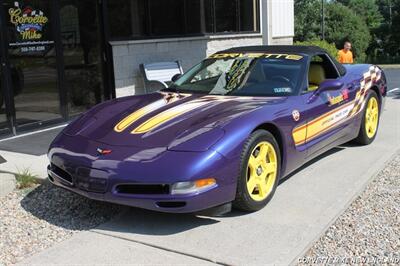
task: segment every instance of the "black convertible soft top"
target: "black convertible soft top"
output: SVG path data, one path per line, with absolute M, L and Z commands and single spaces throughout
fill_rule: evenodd
M 326 54 L 332 61 L 336 67 L 341 76 L 345 75 L 346 71 L 345 67 L 339 63 L 336 59 L 329 55 L 326 50 L 317 46 L 280 45 L 262 45 L 258 46 L 248 46 L 231 48 L 217 53 L 244 53 L 249 52 L 249 53 L 253 52 L 272 53 L 289 53 L 302 54 L 312 56 L 319 54 Z

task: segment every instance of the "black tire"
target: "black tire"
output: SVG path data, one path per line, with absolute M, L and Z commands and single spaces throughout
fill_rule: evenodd
M 279 146 L 276 140 L 273 135 L 269 132 L 265 130 L 257 130 L 248 138 L 245 144 L 241 155 L 240 172 L 237 183 L 237 188 L 236 197 L 233 203 L 233 206 L 238 209 L 249 212 L 257 211 L 265 207 L 272 198 L 276 190 L 277 186 L 279 182 L 281 167 L 281 156 Z M 251 198 L 250 194 L 247 188 L 247 181 L 248 163 L 251 153 L 258 144 L 265 141 L 268 142 L 274 147 L 276 153 L 277 163 L 277 172 L 274 185 L 270 193 L 265 199 L 261 201 L 257 201 Z
M 354 139 L 355 142 L 361 145 L 368 145 L 372 143 L 375 139 L 377 135 L 379 128 L 380 119 L 381 107 L 379 99 L 375 91 L 370 91 L 370 93 L 369 93 L 366 101 L 366 105 L 363 112 L 362 120 L 358 136 Z M 368 105 L 369 102 L 371 98 L 375 98 L 378 104 L 378 122 L 376 131 L 373 137 L 369 137 L 367 134 L 366 123 L 366 116 Z

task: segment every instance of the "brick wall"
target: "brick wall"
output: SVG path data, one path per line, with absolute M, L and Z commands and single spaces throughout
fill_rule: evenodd
M 245 35 L 209 37 L 200 37 L 187 39 L 142 40 L 144 41 L 125 41 L 112 43 L 116 92 L 117 97 L 121 97 L 131 95 L 143 93 L 143 83 L 139 68 L 140 63 L 145 63 L 180 60 L 183 66 L 184 71 L 209 55 L 218 51 L 237 46 L 258 45 L 262 45 L 262 35 L 252 34 L 254 35 Z

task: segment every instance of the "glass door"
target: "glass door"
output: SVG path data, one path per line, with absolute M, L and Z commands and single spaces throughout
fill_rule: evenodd
M 8 49 L 9 69 L 11 80 L 10 84 L 13 95 L 16 121 L 17 128 L 28 125 L 45 123 L 45 122 L 61 118 L 60 105 L 60 99 L 58 85 L 58 77 L 53 16 L 54 12 L 53 7 L 53 1 L 49 0 L 32 0 L 16 1 L 4 0 L 3 4 L 6 15 L 6 22 L 8 42 Z
M 0 0 L 0 136 L 11 133 L 11 129 L 12 127 L 10 121 L 11 119 L 9 109 L 10 109 L 9 96 L 9 92 L 7 84 L 8 76 L 8 70 L 6 60 L 6 44 L 3 40 L 5 39 L 4 15 L 3 4 Z
M 0 135 L 1 133 L 2 132 L 8 130 L 9 126 L 9 125 L 6 113 L 5 104 L 5 85 L 3 84 L 4 82 L 3 68 L 5 65 L 0 50 Z
M 88 0 L 84 1 L 78 0 L 61 0 L 59 9 L 60 19 L 61 38 L 63 49 L 64 75 L 64 85 L 68 90 L 68 108 L 70 117 L 76 115 L 105 100 L 105 87 L 104 62 L 105 56 L 102 45 L 102 36 L 100 18 L 100 9 L 97 0 Z

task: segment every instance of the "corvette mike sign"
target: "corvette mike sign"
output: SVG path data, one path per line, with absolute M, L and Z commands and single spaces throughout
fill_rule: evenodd
M 49 22 L 49 18 L 46 16 L 42 10 L 36 9 L 30 6 L 23 6 L 18 2 L 14 2 L 14 7 L 8 10 L 9 18 L 10 23 L 15 26 L 16 34 L 16 41 L 10 44 L 11 47 L 20 47 L 22 52 L 38 52 L 46 50 L 46 45 L 54 43 L 53 41 L 48 40 L 44 40 L 44 35 L 45 29 Z

